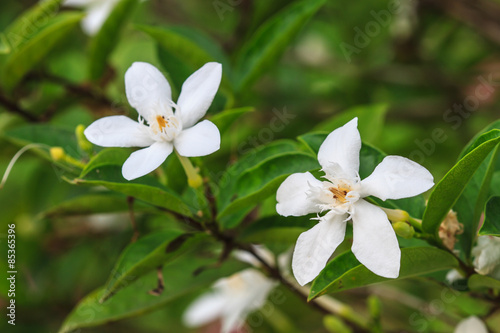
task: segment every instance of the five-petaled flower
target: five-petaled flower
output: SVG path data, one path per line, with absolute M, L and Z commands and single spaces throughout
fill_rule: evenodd
M 270 279 L 254 268 L 249 268 L 233 275 L 227 278 L 220 279 L 214 284 L 213 291 L 203 295 L 191 304 L 185 313 L 183 319 L 186 325 L 190 327 L 197 327 L 208 323 L 218 318 L 222 320 L 222 324 L 221 333 L 228 333 L 241 327 L 248 314 L 262 307 L 271 291 L 278 283 Z
M 321 146 L 317 156 L 325 176 L 325 181 L 318 180 L 309 172 L 292 174 L 282 183 L 277 192 L 277 212 L 284 216 L 300 216 L 312 213 L 328 212 L 319 218 L 319 223 L 299 236 L 293 253 L 292 268 L 297 281 L 303 285 L 313 280 L 325 266 L 328 260 L 345 236 L 346 224 L 350 218 L 353 222 L 353 238 L 352 251 L 358 260 L 375 274 L 389 278 L 395 278 L 399 276 L 401 254 L 396 236 L 386 215 L 383 210 L 362 198 L 374 196 L 383 200 L 407 198 L 424 192 L 433 186 L 433 177 L 425 168 L 410 160 L 399 156 L 387 156 L 375 169 L 371 175 L 361 181 L 359 175 L 359 155 L 361 147 L 361 141 L 356 118 L 329 134 Z
M 142 176 L 154 170 L 162 164 L 175 147 L 178 154 L 185 157 L 205 156 L 216 151 L 220 148 L 220 133 L 216 125 L 206 119 L 197 123 L 205 114 L 211 104 L 220 84 L 223 69 L 219 63 L 208 63 L 190 76 L 183 85 L 176 105 L 171 98 L 171 90 L 167 81 L 158 69 L 148 63 L 134 62 L 125 75 L 126 94 L 129 102 L 139 113 L 138 123 L 125 116 L 112 116 L 101 118 L 90 125 L 84 132 L 89 141 L 97 145 L 108 147 L 148 147 L 132 153 L 123 165 L 122 174 L 128 181 Z

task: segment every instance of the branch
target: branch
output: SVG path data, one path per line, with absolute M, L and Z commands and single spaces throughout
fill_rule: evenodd
M 31 122 L 37 122 L 38 118 L 32 114 L 25 110 L 20 107 L 19 105 L 12 101 L 7 98 L 7 97 L 0 93 L 0 104 L 4 106 L 6 110 L 12 113 L 17 114 L 21 116 L 27 120 Z

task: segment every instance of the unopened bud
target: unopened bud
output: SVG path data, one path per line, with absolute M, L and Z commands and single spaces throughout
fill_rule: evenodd
M 389 220 L 392 222 L 408 221 L 409 219 L 409 215 L 406 211 L 398 209 L 392 209 L 382 208 L 387 215 Z
M 61 161 L 65 160 L 66 156 L 66 155 L 63 148 L 59 147 L 51 147 L 50 150 L 50 154 L 51 158 L 55 161 Z
M 335 333 L 352 333 L 352 330 L 340 319 L 336 317 L 330 315 L 326 315 L 323 320 L 323 323 L 328 332 Z
M 393 228 L 398 236 L 402 237 L 406 239 L 411 239 L 414 235 L 415 231 L 413 227 L 409 224 L 405 222 L 396 222 L 392 224 Z
M 198 174 L 193 174 L 195 175 L 189 175 L 192 177 L 188 177 L 188 185 L 192 188 L 196 188 L 200 187 L 203 183 L 203 181 L 202 177 Z
M 75 133 L 77 140 L 78 145 L 81 149 L 89 154 L 91 154 L 93 149 L 93 145 L 92 144 L 86 137 L 84 133 L 85 127 L 85 126 L 80 124 L 76 127 L 75 132 Z

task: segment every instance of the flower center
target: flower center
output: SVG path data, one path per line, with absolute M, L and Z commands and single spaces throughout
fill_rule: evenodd
M 333 187 L 330 187 L 328 190 L 333 194 L 333 198 L 335 199 L 341 203 L 346 203 L 347 201 L 346 196 L 351 190 L 350 188 L 346 187 L 341 187 L 337 188 Z
M 157 115 L 150 126 L 154 135 L 155 139 L 159 139 L 167 141 L 172 141 L 182 129 L 181 123 L 179 121 L 175 116 L 171 116 Z

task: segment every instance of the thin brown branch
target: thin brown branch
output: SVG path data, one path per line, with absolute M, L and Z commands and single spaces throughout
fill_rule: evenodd
M 0 93 L 0 105 L 3 105 L 6 110 L 11 113 L 20 115 L 21 116 L 27 120 L 31 122 L 37 122 L 38 118 L 32 114 L 22 108 L 16 103 L 8 99 L 7 97 Z

